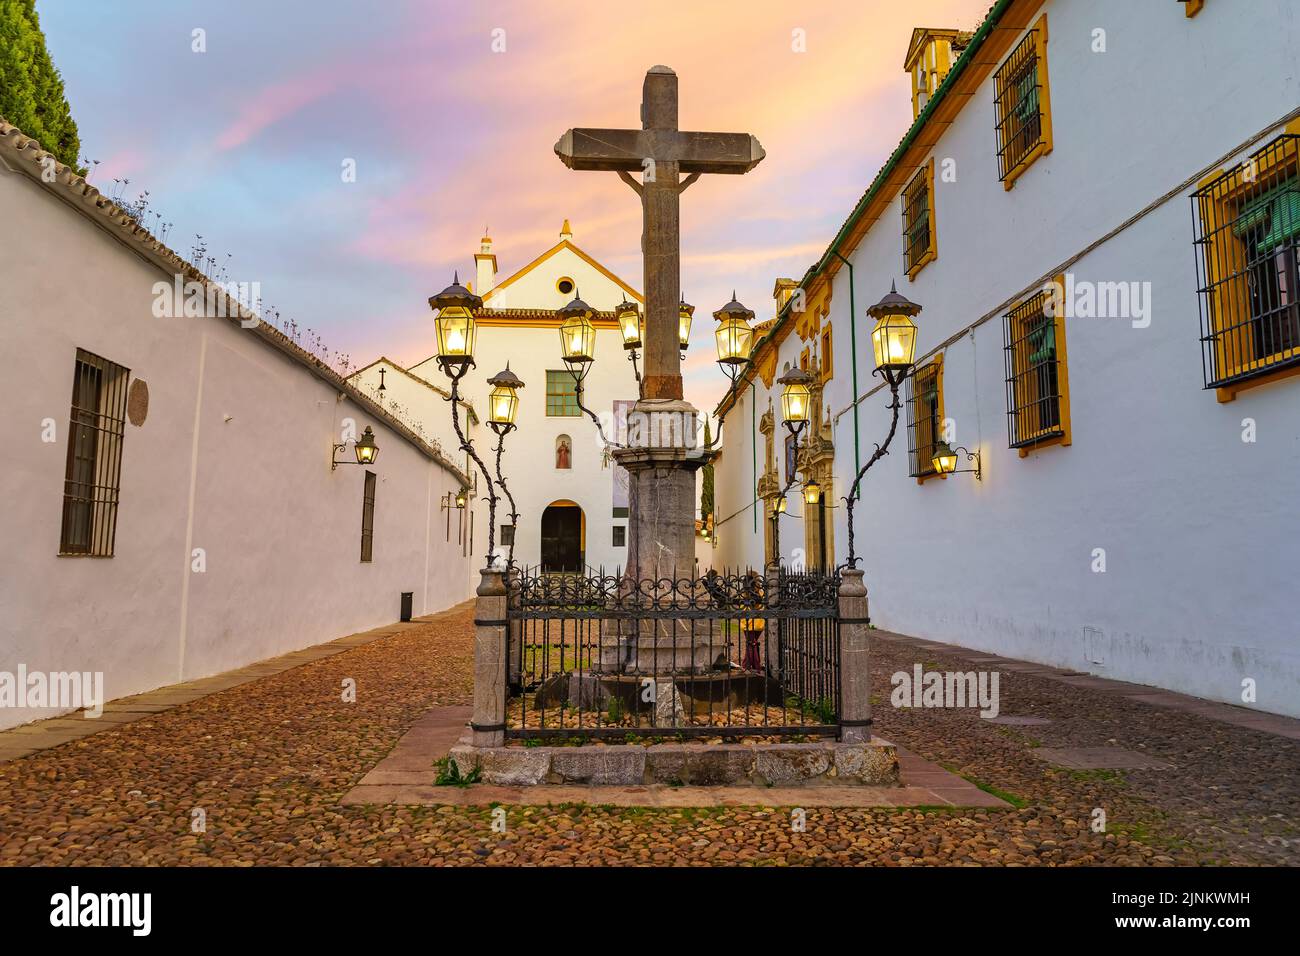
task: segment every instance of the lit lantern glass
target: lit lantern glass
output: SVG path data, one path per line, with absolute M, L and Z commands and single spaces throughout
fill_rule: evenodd
M 771 513 L 775 515 L 785 513 L 787 509 L 787 501 L 785 495 L 779 495 L 771 498 Z
M 463 489 L 458 492 L 455 498 L 455 504 L 457 509 L 464 509 L 467 502 L 467 492 Z
M 563 321 L 560 330 L 562 356 L 566 362 L 586 363 L 593 361 L 596 338 L 595 329 L 591 321 L 594 311 L 575 294 L 575 298 L 557 312 Z
M 681 351 L 685 351 L 688 347 L 694 309 L 694 305 L 687 304 L 683 298 L 679 306 L 679 346 Z
M 871 336 L 876 368 L 883 372 L 902 373 L 913 367 L 917 328 L 912 318 L 922 310 L 920 306 L 903 297 L 891 284 L 891 292 L 878 303 L 867 310 L 868 314 L 877 320 Z
M 750 323 L 755 314 L 738 302 L 733 291 L 732 300 L 713 314 L 719 323 L 715 333 L 718 360 L 721 364 L 736 366 L 743 364 L 748 360 L 752 346 L 753 332 Z
M 625 299 L 619 306 L 616 314 L 623 340 L 624 348 L 629 350 L 642 347 L 642 336 L 640 312 L 636 304 Z
M 955 471 L 957 463 L 957 455 L 947 442 L 940 440 L 935 445 L 931 461 L 934 471 L 939 474 L 950 474 Z
M 361 439 L 355 442 L 354 447 L 356 458 L 358 464 L 371 464 L 377 459 L 378 449 L 373 432 L 370 426 L 366 426 Z
M 806 504 L 815 505 L 820 501 L 821 491 L 820 485 L 815 480 L 809 482 L 804 489 L 804 496 Z
M 461 361 L 472 360 L 476 333 L 476 324 L 468 309 L 457 306 L 443 309 L 439 314 L 436 321 L 438 348 L 438 357 L 447 361 Z
M 781 400 L 784 419 L 789 423 L 808 422 L 811 396 L 809 387 L 812 377 L 808 372 L 798 368 L 790 370 L 777 381 L 784 386 Z
M 518 389 L 524 387 L 524 383 L 507 367 L 487 381 L 492 388 L 488 400 L 488 424 L 500 433 L 505 429 L 513 427 L 518 407 Z

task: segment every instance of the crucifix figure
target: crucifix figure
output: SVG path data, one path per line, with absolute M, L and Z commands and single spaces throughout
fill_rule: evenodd
M 641 110 L 642 129 L 577 128 L 568 130 L 555 145 L 555 152 L 570 169 L 614 171 L 640 195 L 643 208 L 644 289 L 646 305 L 645 371 L 643 382 L 645 399 L 683 399 L 678 330 L 678 308 L 680 300 L 680 257 L 679 195 L 704 173 L 744 174 L 754 168 L 766 155 L 755 136 L 745 133 L 682 132 L 678 128 L 678 78 L 672 69 L 656 65 L 647 72 L 643 86 Z M 643 175 L 640 183 L 630 174 L 639 170 Z

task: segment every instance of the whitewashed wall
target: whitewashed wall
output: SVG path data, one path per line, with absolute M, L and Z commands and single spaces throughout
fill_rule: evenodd
M 151 286 L 170 277 L 24 175 L 0 166 L 0 203 L 7 225 L 0 237 L 0 354 L 6 358 L 0 393 L 9 421 L 6 461 L 0 483 L 0 671 L 104 671 L 106 696 L 113 698 L 212 674 L 399 619 L 400 592 L 413 591 L 415 614 L 437 611 L 472 596 L 465 559 L 443 542 L 436 501 L 460 481 L 306 369 L 226 319 L 153 318 Z M 115 552 L 112 558 L 58 557 L 70 400 L 77 347 L 127 367 L 150 387 L 150 407 L 142 426 L 125 425 Z M 364 468 L 353 464 L 330 471 L 331 447 L 346 417 L 374 428 L 379 448 L 373 563 L 359 561 Z M 20 709 L 3 709 L 0 728 L 50 714 Z M 42 421 L 55 421 L 58 441 L 41 442 Z M 192 548 L 203 548 L 206 571 L 192 572 Z
M 1066 319 L 1073 445 L 1038 449 L 1023 459 L 1008 449 L 1001 318 L 996 317 L 945 350 L 945 413 L 955 421 L 957 442 L 982 451 L 985 480 L 960 475 L 919 485 L 907 474 L 905 418 L 888 457 L 870 471 L 856 517 L 857 545 L 867 574 L 873 620 L 879 627 L 1241 704 L 1243 679 L 1257 681 L 1259 709 L 1300 716 L 1300 646 L 1288 601 L 1300 561 L 1295 476 L 1300 444 L 1300 380 L 1247 389 L 1233 403 L 1219 404 L 1202 383 L 1190 191 L 1185 189 L 1069 267 L 1078 280 L 1151 282 L 1151 325 L 1136 329 L 1128 319 Z M 862 312 L 898 279 L 900 291 L 922 305 L 918 354 L 924 353 L 1018 293 L 1300 105 L 1300 83 L 1290 65 L 1300 34 L 1300 7 L 1276 0 L 1245 4 L 1211 2 L 1190 21 L 1176 4 L 1047 2 L 1049 77 L 1055 147 L 1006 191 L 997 178 L 991 77 L 935 146 L 938 257 L 911 282 L 904 280 L 897 198 L 850 257 L 856 273 L 859 381 L 870 384 L 869 321 Z M 848 271 L 841 269 L 834 282 L 835 372 L 826 400 L 836 414 L 836 478 L 846 490 L 853 476 Z M 860 402 L 863 457 L 889 429 L 886 391 Z M 749 486 L 748 452 L 724 459 L 725 485 Z M 749 522 L 732 522 L 720 529 L 724 549 Z M 843 510 L 835 537 L 841 560 L 847 555 Z M 1255 421 L 1258 441 L 1242 443 L 1243 418 Z M 940 178 L 944 158 L 956 160 L 956 183 Z M 1106 572 L 1092 571 L 1096 548 L 1106 549 Z M 1091 50 L 1097 28 L 1106 30 L 1106 53 Z M 780 360 L 792 360 L 797 340 L 786 340 Z M 787 553 L 797 537 L 785 526 L 782 539 Z

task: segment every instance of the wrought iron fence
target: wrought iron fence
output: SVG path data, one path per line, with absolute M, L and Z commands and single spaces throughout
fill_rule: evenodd
M 840 707 L 838 596 L 838 573 L 782 572 L 770 578 L 753 571 L 706 574 L 700 577 L 635 580 L 623 575 L 547 575 L 519 572 L 510 576 L 507 589 L 508 627 L 506 737 L 527 743 L 590 738 L 655 739 L 761 736 L 780 738 L 837 736 Z

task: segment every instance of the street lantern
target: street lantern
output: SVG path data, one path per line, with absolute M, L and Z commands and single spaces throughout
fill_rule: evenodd
M 625 350 L 639 349 L 642 345 L 642 334 L 640 313 L 637 304 L 626 299 L 616 308 L 616 314 L 623 340 Z
M 594 361 L 595 338 L 595 329 L 591 321 L 594 311 L 575 294 L 575 298 L 557 312 L 563 320 L 560 329 L 563 359 L 567 362 L 584 364 Z
M 474 364 L 473 356 L 477 326 L 471 312 L 482 307 L 482 299 L 460 284 L 457 273 L 452 284 L 428 300 L 430 307 L 436 311 L 437 359 L 444 366 Z
M 354 447 L 356 458 L 358 464 L 372 464 L 377 458 L 378 450 L 372 428 L 368 425 L 364 431 L 361 439 L 355 442 Z
M 524 383 L 511 370 L 508 363 L 506 368 L 488 380 L 487 384 L 493 387 L 488 400 L 488 424 L 499 434 L 513 430 L 518 406 L 517 389 L 524 387 Z
M 956 470 L 957 460 L 957 455 L 947 442 L 941 440 L 935 443 L 931 461 L 935 473 L 942 475 L 951 474 Z
M 754 313 L 739 303 L 733 290 L 732 300 L 712 314 L 719 324 L 715 332 L 718 361 L 733 378 L 739 367 L 748 361 L 752 345 L 753 333 L 750 323 L 754 317 Z
M 871 335 L 876 368 L 887 378 L 891 375 L 900 378 L 913 366 L 917 328 L 912 319 L 921 311 L 921 306 L 909 300 L 897 292 L 892 282 L 891 291 L 879 302 L 868 308 L 867 313 L 878 321 Z
M 785 494 L 780 494 L 771 498 L 770 506 L 772 515 L 776 515 L 785 513 L 787 509 L 787 502 Z
M 467 491 L 463 488 L 455 495 L 455 505 L 457 509 L 464 509 L 467 502 Z
M 779 379 L 778 383 L 784 386 L 781 400 L 784 419 L 788 423 L 800 424 L 809 422 L 810 392 L 809 385 L 813 380 L 811 374 L 802 369 L 793 368 Z
M 806 503 L 810 505 L 816 505 L 820 500 L 821 492 L 821 488 L 819 484 L 816 480 L 810 480 L 804 489 L 804 498 Z
M 687 351 L 693 314 L 695 307 L 685 302 L 683 295 L 679 307 L 679 345 L 682 352 Z

